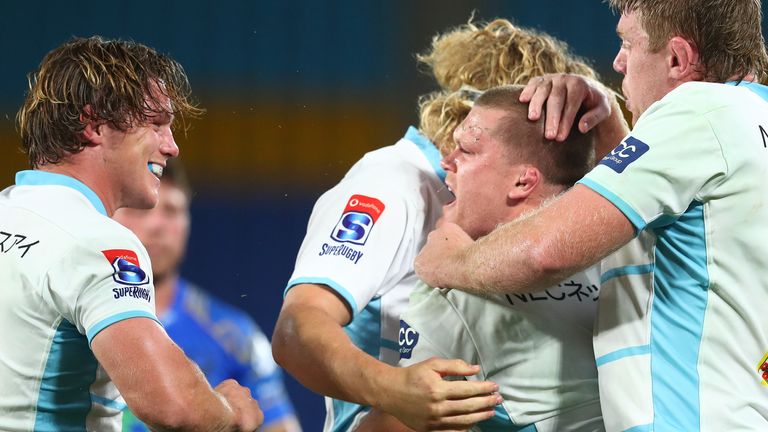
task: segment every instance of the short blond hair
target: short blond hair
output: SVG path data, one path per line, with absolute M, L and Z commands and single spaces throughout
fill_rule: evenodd
M 762 11 L 761 0 L 608 0 L 610 7 L 615 11 L 620 13 L 637 12 L 639 23 L 649 36 L 649 51 L 658 52 L 673 36 L 680 36 L 693 44 L 699 53 L 705 81 L 720 82 L 742 79 L 753 73 L 759 81 L 766 82 L 766 70 L 768 62 L 764 38 L 761 29 Z

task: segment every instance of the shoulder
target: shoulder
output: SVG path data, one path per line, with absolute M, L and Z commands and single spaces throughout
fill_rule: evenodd
M 149 265 L 149 259 L 144 247 L 135 235 L 129 230 L 110 218 L 96 210 L 80 193 L 63 186 L 34 186 L 17 188 L 19 199 L 13 201 L 23 213 L 18 213 L 16 217 L 25 218 L 27 223 L 37 226 L 35 231 L 47 238 L 54 240 L 48 248 L 49 260 L 62 255 L 69 261 L 82 261 L 94 256 L 103 261 L 106 252 L 125 250 L 130 251 L 140 259 L 142 265 Z
M 744 109 L 744 104 L 754 100 L 755 94 L 743 86 L 738 86 L 720 83 L 700 82 L 696 81 L 682 84 L 670 92 L 649 108 L 649 115 L 659 111 L 666 115 L 674 113 L 688 114 L 692 116 L 697 116 L 721 109 L 728 108 Z

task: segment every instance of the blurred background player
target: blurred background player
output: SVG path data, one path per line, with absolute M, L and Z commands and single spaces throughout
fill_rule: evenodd
M 327 416 L 325 430 L 341 431 L 354 429 L 372 405 L 392 414 L 411 427 L 418 429 L 441 427 L 465 428 L 494 414 L 487 409 L 492 398 L 480 396 L 481 386 L 476 393 L 460 392 L 474 399 L 452 401 L 448 391 L 459 391 L 461 382 L 442 382 L 443 375 L 471 375 L 479 371 L 462 363 L 432 359 L 399 371 L 387 366 L 395 364 L 399 356 L 398 337 L 400 316 L 417 281 L 413 274 L 412 255 L 423 244 L 425 233 L 433 227 L 450 195 L 443 184 L 445 173 L 439 165 L 441 157 L 434 145 L 452 150 L 452 131 L 470 109 L 455 113 L 441 110 L 443 106 L 427 97 L 422 103 L 420 131 L 412 127 L 399 144 L 366 155 L 337 186 L 322 196 L 316 205 L 289 285 L 273 339 L 275 358 L 304 385 L 331 398 L 326 399 Z M 517 28 L 506 20 L 498 20 L 486 26 L 467 25 L 449 33 L 445 40 L 438 34 L 430 52 L 420 58 L 433 69 L 441 84 L 484 88 L 515 80 L 510 75 L 518 63 L 542 57 L 542 66 L 557 65 L 551 72 L 583 72 L 594 78 L 589 67 L 548 36 Z M 449 52 L 455 49 L 464 53 L 478 52 L 479 58 L 460 56 L 465 63 L 454 60 Z M 620 115 L 607 108 L 596 116 Z M 535 74 L 551 71 L 536 69 L 529 72 Z M 471 407 L 478 412 L 463 416 Z M 429 399 L 438 390 L 439 400 Z
M 299 432 L 300 428 L 284 387 L 280 370 L 273 361 L 269 340 L 246 313 L 219 300 L 182 278 L 178 273 L 186 248 L 190 230 L 189 210 L 191 191 L 183 166 L 177 159 L 168 160 L 161 179 L 157 206 L 151 210 L 129 209 L 118 210 L 113 218 L 134 232 L 146 248 L 152 263 L 157 315 L 169 336 L 180 346 L 187 356 L 199 366 L 210 383 L 215 385 L 227 379 L 235 379 L 242 385 L 248 387 L 264 413 L 263 432 Z M 148 431 L 147 427 L 128 411 L 123 415 L 123 432 L 139 432 Z
M 93 37 L 72 39 L 49 52 L 29 79 L 29 92 L 16 117 L 23 147 L 33 169 L 17 173 L 16 184 L 0 192 L 0 218 L 3 234 L 0 261 L 0 360 L 0 429 L 6 431 L 120 430 L 121 414 L 126 405 L 154 430 L 208 430 L 253 431 L 261 424 L 262 415 L 249 390 L 228 379 L 212 390 L 198 369 L 169 338 L 156 318 L 150 259 L 136 236 L 110 218 L 119 207 L 154 208 L 165 163 L 179 154 L 171 128 L 175 117 L 193 116 L 202 112 L 191 102 L 189 83 L 180 64 L 142 44 Z

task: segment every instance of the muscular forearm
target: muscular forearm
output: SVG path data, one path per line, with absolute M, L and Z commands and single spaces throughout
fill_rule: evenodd
M 166 360 L 175 364 L 173 373 L 159 375 L 152 378 L 152 384 L 140 391 L 132 391 L 124 396 L 135 415 L 154 430 L 161 431 L 181 430 L 198 431 L 236 431 L 235 418 L 233 410 L 223 397 L 212 390 L 197 367 L 187 360 L 180 351 L 173 353 L 167 352 Z
M 340 325 L 333 320 L 326 312 L 318 308 L 288 305 L 284 307 L 277 322 L 273 344 L 273 351 L 276 361 L 304 385 L 314 391 L 330 397 L 370 406 L 378 405 L 380 377 L 387 375 L 394 368 L 381 362 L 355 347 Z
M 92 341 L 92 348 L 96 357 L 109 375 L 133 413 L 155 431 L 182 430 L 210 432 L 252 430 L 261 422 L 258 418 L 261 414 L 255 401 L 247 395 L 248 390 L 241 387 L 231 380 L 211 389 L 202 373 L 167 336 L 162 328 L 154 321 L 143 317 L 120 321 L 101 331 Z
M 633 227 L 627 218 L 611 203 L 586 187 L 579 185 L 529 216 L 502 226 L 476 242 L 472 242 L 458 227 L 447 224 L 433 232 L 416 261 L 417 272 L 422 279 L 431 284 L 481 294 L 491 294 L 538 291 L 554 284 L 566 277 L 597 262 L 630 240 L 634 235 Z

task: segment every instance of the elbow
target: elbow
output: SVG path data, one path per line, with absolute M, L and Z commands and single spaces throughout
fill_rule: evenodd
M 290 314 L 283 311 L 280 315 L 276 324 L 271 343 L 272 347 L 272 354 L 276 363 L 283 368 L 287 368 L 290 355 L 290 340 L 296 341 L 293 337 L 295 324 Z
M 545 287 L 553 283 L 558 281 L 572 273 L 569 263 L 560 256 L 555 249 L 543 242 L 538 242 L 530 252 L 529 257 L 529 267 L 533 273 L 533 279 L 541 282 L 542 286 Z

